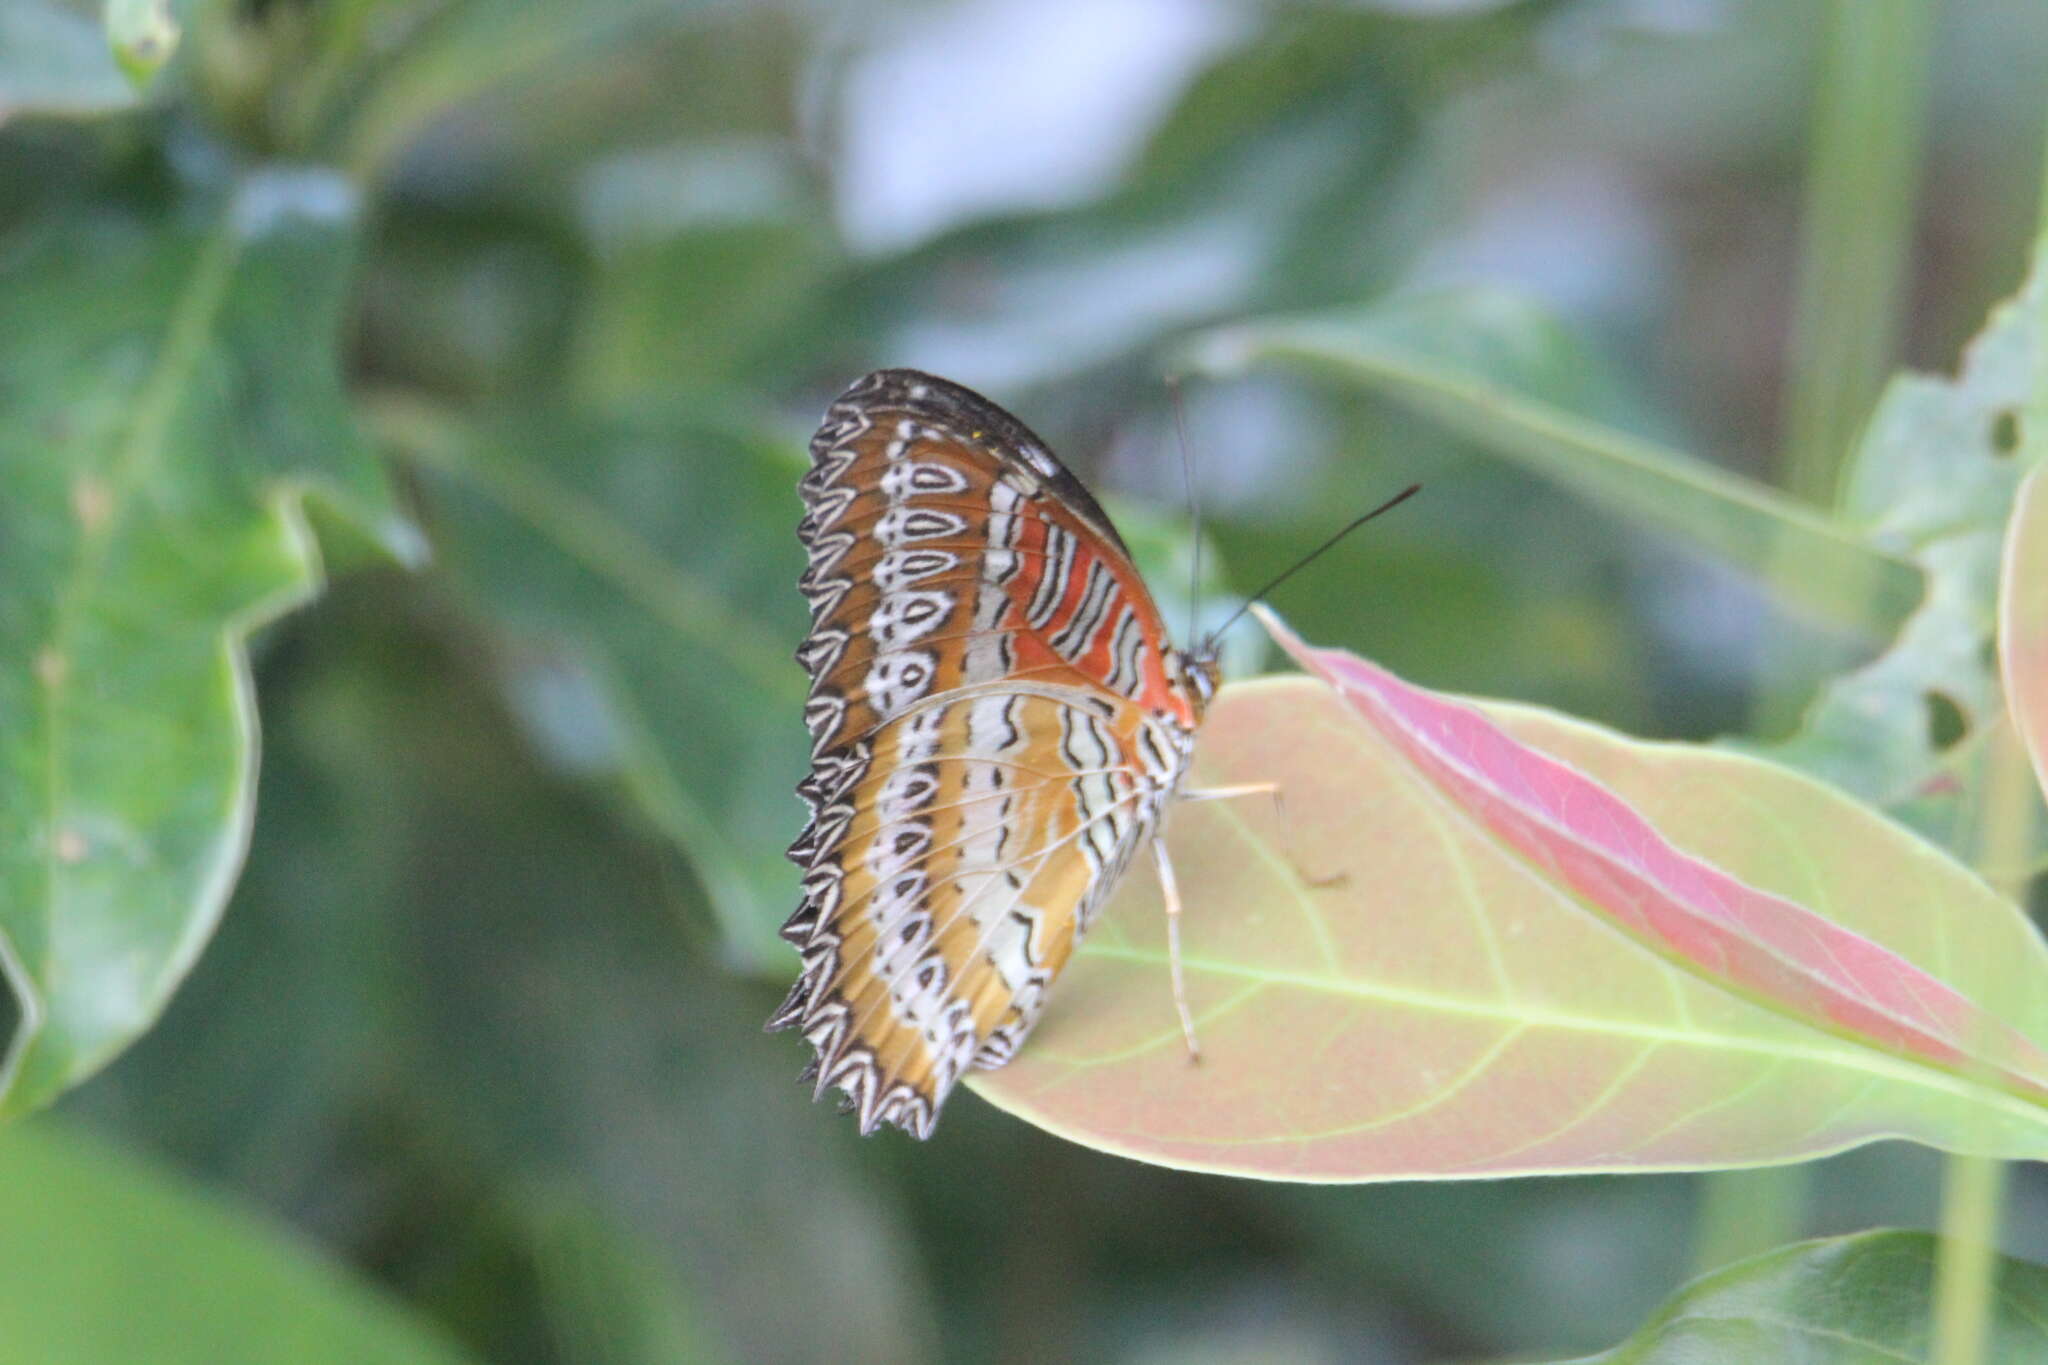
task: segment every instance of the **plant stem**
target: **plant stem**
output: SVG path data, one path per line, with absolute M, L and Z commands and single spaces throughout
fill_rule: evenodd
M 1896 357 L 1922 150 L 1932 9 L 1928 0 L 1831 0 L 1812 119 L 1785 417 L 1784 474 L 1789 491 L 1828 506 L 1834 502 L 1844 461 Z
M 1983 1359 L 1995 1285 L 2005 1163 L 1997 1159 L 1959 1154 L 1947 1158 L 1934 1296 L 1934 1361 L 1939 1365 L 1978 1365 Z M 1986 773 L 1978 818 L 1977 865 L 2001 891 L 2017 899 L 2024 889 L 2026 858 L 2032 829 L 2032 766 L 2009 719 L 2000 716 L 1987 736 Z
M 1704 1176 L 1700 1183 L 1700 1203 L 1694 1220 L 1693 1277 L 1701 1275 L 1796 1239 L 1802 1229 L 1808 1179 L 1804 1166 L 1790 1165 L 1760 1169 L 1716 1172 Z
M 1784 483 L 1792 494 L 1832 507 L 1846 457 L 1895 356 L 1920 157 L 1931 6 L 1924 0 L 1831 0 L 1814 97 L 1793 331 L 1785 397 Z M 1705 1177 L 1695 1236 L 1695 1271 L 1702 1273 L 1789 1240 L 1799 1232 L 1809 1176 L 1803 1167 L 1718 1173 Z M 1807 695 L 1789 653 L 1809 650 L 1804 631 L 1791 639 L 1781 633 L 1768 651 L 1751 705 L 1751 733 L 1776 733 L 1790 724 Z M 1811 567 L 1786 543 L 1775 552 L 1771 576 L 1780 586 L 1807 578 Z
M 1943 1207 L 1934 1296 L 1934 1348 L 1932 1358 L 1936 1365 L 1979 1365 L 1983 1361 L 1998 1257 L 1997 1238 L 2006 1162 L 1991 1157 L 1953 1155 L 1947 1159 L 1943 1187 Z

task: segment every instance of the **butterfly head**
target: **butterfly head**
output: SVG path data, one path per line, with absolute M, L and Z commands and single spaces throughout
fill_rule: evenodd
M 1169 679 L 1176 691 L 1186 698 L 1192 712 L 1191 721 L 1199 722 L 1220 685 L 1220 665 L 1215 640 L 1209 639 L 1200 642 L 1188 650 L 1170 649 L 1165 653 Z

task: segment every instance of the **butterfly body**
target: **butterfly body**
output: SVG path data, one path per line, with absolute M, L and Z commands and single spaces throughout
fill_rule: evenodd
M 1132 858 L 1155 836 L 1188 771 L 1195 735 L 1217 681 L 1213 654 L 1176 649 L 1120 538 L 1093 498 L 1017 419 L 964 388 L 913 370 L 881 370 L 855 383 L 833 404 L 812 443 L 799 535 L 809 560 L 799 586 L 811 606 L 812 630 L 797 654 L 813 680 L 804 716 L 813 738 L 812 769 L 798 789 L 812 815 L 789 854 L 803 871 L 803 900 L 782 931 L 802 954 L 802 975 L 769 1027 L 798 1027 L 814 1048 L 818 1093 L 839 1086 L 865 1132 L 885 1122 L 926 1137 L 947 1094 L 968 1069 L 1005 1063 L 1037 1020 L 1048 990 Z

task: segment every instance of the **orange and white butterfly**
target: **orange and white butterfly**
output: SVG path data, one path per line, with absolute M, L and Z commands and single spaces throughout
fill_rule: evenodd
M 950 1090 L 970 1067 L 998 1068 L 1012 1056 L 1039 1016 L 1048 991 L 1130 861 L 1152 841 L 1166 894 L 1177 1003 L 1192 1051 L 1194 1034 L 1178 972 L 1178 897 L 1157 832 L 1182 786 L 1218 674 L 1213 648 L 1176 649 L 1119 535 L 1094 499 L 1021 422 L 969 389 L 913 370 L 889 369 L 863 377 L 833 403 L 812 443 L 799 536 L 809 555 L 800 583 L 814 620 L 797 657 L 812 678 L 805 718 L 813 740 L 812 769 L 799 788 L 811 818 L 788 853 L 803 871 L 803 901 L 781 931 L 802 953 L 802 975 L 768 1027 L 800 1029 L 815 1050 L 816 1093 L 837 1085 L 865 1133 L 886 1122 L 925 1138 Z M 1184 794 L 1231 796 L 1263 787 Z

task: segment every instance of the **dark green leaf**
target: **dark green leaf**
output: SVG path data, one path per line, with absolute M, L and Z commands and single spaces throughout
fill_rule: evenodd
M 1716 1271 L 1685 1288 L 1628 1341 L 1579 1365 L 1755 1365 L 1759 1362 L 1801 1362 L 1805 1365 L 1908 1365 L 1929 1359 L 1936 1238 L 1922 1232 L 1880 1231 L 1788 1246 Z M 2048 1359 L 2048 1267 L 2007 1259 L 2001 1263 L 1984 1353 L 1985 1365 L 2016 1365 Z
M 520 414 L 447 442 L 399 438 L 434 460 L 444 498 L 447 559 L 504 629 L 499 665 L 514 707 L 560 766 L 624 781 L 665 834 L 688 851 L 739 964 L 780 969 L 788 964 L 774 931 L 794 893 L 794 876 L 769 832 L 792 829 L 799 810 L 792 790 L 804 771 L 803 677 L 790 656 L 803 631 L 803 609 L 791 585 L 800 563 L 794 533 L 796 453 L 678 410 L 627 415 Z

